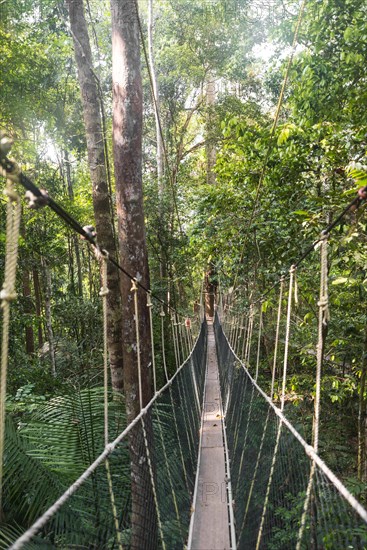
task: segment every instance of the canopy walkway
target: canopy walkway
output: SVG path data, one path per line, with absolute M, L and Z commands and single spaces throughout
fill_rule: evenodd
M 217 315 L 214 326 L 219 372 L 218 379 L 212 328 L 205 320 L 192 352 L 170 381 L 158 392 L 152 401 L 126 429 L 111 443 L 91 466 L 39 520 L 11 546 L 11 550 L 45 548 L 152 548 L 206 550 L 237 548 L 297 548 L 361 549 L 367 546 L 367 513 L 359 504 L 259 387 L 230 345 Z M 129 472 L 129 446 L 139 453 L 141 467 L 139 472 Z M 140 497 L 140 502 L 131 502 L 131 484 Z M 114 498 L 111 502 L 109 479 L 113 486 Z M 311 479 L 311 497 L 307 500 L 307 490 Z M 301 527 L 306 503 L 307 515 Z M 106 463 L 111 474 L 106 475 Z M 153 487 L 153 500 L 149 496 Z
M 121 414 L 109 414 L 107 352 L 104 346 L 104 431 L 98 443 L 101 453 L 55 502 L 45 502 L 45 512 L 26 530 L 15 525 L 1 530 L 0 547 L 12 549 L 98 549 L 170 550 L 187 548 L 191 550 L 241 549 L 367 549 L 367 512 L 326 465 L 318 454 L 320 387 L 325 327 L 329 319 L 328 302 L 327 235 L 350 209 L 366 199 L 367 191 L 366 187 L 289 270 L 289 280 L 282 276 L 273 288 L 279 287 L 279 301 L 269 396 L 258 385 L 263 329 L 263 296 L 243 311 L 219 293 L 215 319 L 207 321 L 201 306 L 199 324 L 187 323 L 174 312 L 171 318 L 176 370 L 169 380 L 164 356 L 163 363 L 167 382 L 158 390 L 154 359 L 155 354 L 153 330 L 151 336 L 154 397 L 143 407 L 140 388 L 140 412 L 132 422 L 121 429 Z M 291 331 L 291 312 L 297 294 L 296 268 L 315 248 L 320 248 L 320 281 L 318 337 L 316 359 L 316 387 L 312 445 L 308 444 L 285 415 L 287 368 Z M 4 449 L 5 399 L 10 301 L 14 299 L 15 274 L 20 213 L 20 199 L 13 187 L 12 177 L 22 184 L 38 198 L 40 192 L 24 175 L 20 178 L 11 161 L 4 157 L 5 171 L 8 176 L 8 236 L 4 286 L 2 291 L 3 325 L 0 426 L 0 464 L 4 455 L 8 471 L 14 472 L 11 452 Z M 105 307 L 106 293 L 106 265 L 110 258 L 99 250 L 94 238 L 55 202 L 47 197 L 48 205 L 96 249 L 102 272 L 101 298 Z M 132 279 L 131 298 L 137 303 L 137 291 L 144 292 L 147 309 L 152 312 L 151 291 Z M 8 475 L 5 485 L 1 483 L 2 497 L 12 496 L 12 475 Z M 139 351 L 139 322 L 136 308 L 135 313 L 138 375 L 141 381 Z M 280 321 L 287 283 L 287 312 L 283 335 Z M 29 494 L 38 492 L 37 475 L 30 481 Z M 284 358 L 280 369 L 278 348 L 283 337 Z M 275 376 L 281 376 L 281 387 L 275 400 Z M 133 277 L 114 261 L 124 276 Z M 20 504 L 26 512 L 29 501 Z

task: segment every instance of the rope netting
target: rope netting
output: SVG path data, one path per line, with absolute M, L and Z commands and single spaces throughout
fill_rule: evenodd
M 184 547 L 188 534 L 192 496 L 194 488 L 199 440 L 197 436 L 201 420 L 201 404 L 196 397 L 203 393 L 205 371 L 207 326 L 204 322 L 194 348 L 188 358 L 172 378 L 156 395 L 149 404 L 138 416 L 113 442 L 109 444 L 97 459 L 82 475 L 10 548 L 14 550 L 21 548 L 33 549 L 62 548 L 119 548 L 130 549 L 153 548 L 180 549 Z M 109 429 L 111 434 L 121 419 L 110 414 Z M 0 541 L 0 548 L 8 548 L 10 541 L 3 531 Z M 113 487 L 114 505 L 111 504 L 111 487 Z
M 277 408 L 260 388 L 247 369 L 246 347 L 251 348 L 252 316 L 251 310 L 248 321 L 242 330 L 246 331 L 244 360 L 240 360 L 229 343 L 217 316 L 215 325 L 222 397 L 225 407 L 227 439 L 231 466 L 231 474 L 237 544 L 239 549 L 257 548 L 277 549 L 292 548 L 322 548 L 327 549 L 344 548 L 359 549 L 367 546 L 367 513 L 283 415 L 281 408 Z M 310 484 L 310 494 L 307 502 L 307 489 Z M 306 502 L 308 513 L 303 514 Z M 306 522 L 301 530 L 302 518 Z

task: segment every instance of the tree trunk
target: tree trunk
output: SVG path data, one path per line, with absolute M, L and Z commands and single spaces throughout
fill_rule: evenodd
M 32 316 L 34 312 L 34 309 L 31 296 L 30 273 L 27 269 L 25 269 L 22 276 L 23 282 L 24 311 L 27 316 L 27 320 L 25 329 L 26 351 L 27 354 L 33 354 L 35 350 L 34 339 L 34 333 L 32 323 Z
M 82 272 L 81 263 L 79 243 L 77 235 L 73 234 L 72 236 L 72 240 L 75 253 L 75 257 L 77 269 L 78 294 L 82 299 L 83 295 Z M 64 153 L 65 165 L 65 169 L 67 185 L 68 195 L 71 201 L 74 201 L 74 196 L 72 178 L 68 151 L 65 149 Z
M 98 98 L 98 88 L 95 75 L 92 66 L 92 56 L 87 26 L 84 11 L 83 0 L 68 0 L 70 22 L 74 43 L 75 55 L 81 92 L 88 153 L 89 166 L 93 192 L 93 204 L 98 243 L 102 249 L 106 249 L 112 257 L 115 251 L 114 233 L 111 219 L 104 144 L 101 117 Z M 123 392 L 123 357 L 121 341 L 122 321 L 121 299 L 118 270 L 108 263 L 108 283 L 109 293 L 107 298 L 108 304 L 108 347 L 113 390 Z
M 42 316 L 41 293 L 41 289 L 39 279 L 39 275 L 37 269 L 33 269 L 33 281 L 35 297 L 35 307 L 38 325 L 38 349 L 42 348 L 44 341 L 43 336 L 42 323 L 41 314 Z
M 367 324 L 365 327 L 361 374 L 359 392 L 358 430 L 358 457 L 357 462 L 358 480 L 365 482 L 367 479 L 366 471 L 367 469 L 367 452 L 366 417 L 366 400 L 365 396 L 367 372 Z
M 163 179 L 164 173 L 164 152 L 161 132 L 159 115 L 160 109 L 159 89 L 155 66 L 153 48 L 154 21 L 153 10 L 153 0 L 149 0 L 148 7 L 148 39 L 149 67 L 152 80 L 152 85 L 154 97 L 153 100 L 154 105 L 153 106 L 155 114 L 156 134 L 157 147 L 156 150 L 157 174 L 158 186 L 158 194 L 160 207 L 162 211 L 164 188 L 164 183 Z
M 51 275 L 50 270 L 47 265 L 43 260 L 42 263 L 44 271 L 45 293 L 44 291 L 45 299 L 45 310 L 46 328 L 48 340 L 49 348 L 49 353 L 51 364 L 51 372 L 53 376 L 56 376 L 56 364 L 55 353 L 54 338 L 52 324 L 51 300 L 52 292 L 51 279 Z
M 214 279 L 215 275 L 215 269 L 213 265 L 209 269 L 205 274 L 204 288 L 205 290 L 205 310 L 206 316 L 210 318 L 214 318 L 214 306 L 216 297 L 217 285 Z
M 137 15 L 137 6 L 135 0 L 111 0 L 112 30 L 113 108 L 113 142 L 120 256 L 127 271 L 148 288 L 149 276 L 143 206 L 142 181 L 142 87 L 140 61 L 139 29 Z M 140 427 L 131 431 L 130 441 L 130 453 L 132 473 L 132 520 L 131 549 L 156 549 L 156 520 L 153 495 Z M 137 363 L 137 352 L 134 305 L 131 280 L 124 276 L 121 280 L 123 303 L 123 345 L 125 398 L 128 421 L 133 420 L 140 411 Z M 138 308 L 142 378 L 142 397 L 143 407 L 147 404 L 152 395 L 150 356 L 150 328 L 146 294 L 139 288 L 138 295 Z
M 213 110 L 215 103 L 216 97 L 215 80 L 209 73 L 206 85 L 207 118 L 206 124 L 207 128 L 206 132 L 207 134 L 206 144 L 207 166 L 207 184 L 215 184 L 216 180 L 216 176 L 213 170 L 216 162 L 216 150 L 212 135 L 212 124 Z

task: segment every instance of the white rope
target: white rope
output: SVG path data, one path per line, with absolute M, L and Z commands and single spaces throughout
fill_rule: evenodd
M 98 258 L 101 264 L 101 289 L 99 294 L 102 298 L 103 318 L 103 355 L 104 377 L 104 428 L 105 446 L 109 444 L 108 425 L 108 347 L 107 343 L 108 331 L 108 324 L 107 311 L 108 313 L 107 297 L 109 290 L 107 284 L 107 263 L 108 257 L 100 253 Z M 95 249 L 98 255 L 99 250 Z
M 256 382 L 258 379 L 259 368 L 260 360 L 261 339 L 262 335 L 263 315 L 262 301 L 260 301 L 260 306 L 259 327 L 258 338 L 257 355 L 256 366 L 255 377 Z
M 251 383 L 267 403 L 278 418 L 283 426 L 294 436 L 303 448 L 305 453 L 315 464 L 339 493 L 365 523 L 367 524 L 367 511 L 348 490 L 314 450 L 312 446 L 308 445 L 306 442 L 284 415 L 281 409 L 275 406 L 271 399 L 269 397 L 259 386 L 251 375 L 243 361 L 234 354 L 234 350 L 230 348 L 232 352 L 234 356 L 240 363 L 246 375 Z M 261 541 L 260 530 L 256 547 L 258 550 Z M 228 346 L 230 347 L 228 340 L 224 333 Z
M 281 409 L 283 412 L 285 401 L 285 396 L 287 375 L 288 359 L 289 345 L 290 335 L 291 319 L 292 305 L 293 291 L 294 277 L 296 270 L 296 266 L 291 266 L 290 271 L 289 292 L 288 296 L 287 315 L 286 323 L 285 346 L 284 354 L 283 371 L 282 391 L 281 396 Z
M 324 233 L 321 237 L 320 246 L 320 290 L 318 306 L 319 308 L 318 331 L 317 357 L 316 378 L 316 389 L 314 407 L 313 434 L 313 448 L 316 454 L 318 452 L 319 434 L 320 407 L 321 385 L 321 373 L 323 360 L 324 338 L 324 330 L 330 319 L 328 304 L 328 270 L 327 259 L 328 235 Z M 298 534 L 296 550 L 300 550 L 303 536 L 305 528 L 307 515 L 310 502 L 315 470 L 315 463 L 313 462 L 311 468 L 310 473 L 299 531 Z
M 282 305 L 282 301 L 284 286 L 284 277 L 282 277 L 280 281 L 280 285 L 279 298 L 278 307 L 277 320 L 275 340 L 274 351 L 273 365 L 272 376 L 271 387 L 270 398 L 273 399 L 276 373 L 277 363 L 277 359 L 279 340 L 280 325 Z
M 3 462 L 5 442 L 5 412 L 6 390 L 8 362 L 9 335 L 10 327 L 10 304 L 17 296 L 15 291 L 16 273 L 18 254 L 19 233 L 21 214 L 21 204 L 19 195 L 15 191 L 13 179 L 7 178 L 6 186 L 4 193 L 7 197 L 6 245 L 5 258 L 5 270 L 3 287 L 0 293 L 1 307 L 3 312 L 2 335 L 1 360 L 1 376 L 0 399 L 0 512 L 2 508 L 3 476 Z
M 265 426 L 261 443 L 254 471 L 252 480 L 249 491 L 246 505 L 244 515 L 239 534 L 238 539 L 240 543 L 242 533 L 246 522 L 248 512 L 253 490 L 254 485 L 259 463 L 263 442 L 265 436 L 266 426 Z M 252 407 L 254 395 L 254 386 L 252 386 L 252 390 L 248 415 L 247 421 L 246 432 L 242 452 L 239 470 L 236 491 L 237 492 L 241 473 L 242 471 L 242 466 L 244 457 L 244 453 L 247 441 L 250 420 L 252 412 Z M 262 322 L 263 316 L 262 301 L 260 301 L 259 328 L 258 336 L 257 355 L 256 363 L 255 380 L 257 383 L 259 369 L 260 357 L 260 348 L 262 332 Z
M 173 375 L 169 381 L 160 389 L 147 405 L 140 412 L 136 417 L 119 435 L 113 442 L 109 444 L 99 456 L 67 490 L 60 497 L 55 503 L 46 510 L 43 514 L 8 550 L 19 550 L 34 537 L 69 499 L 88 479 L 113 451 L 117 448 L 130 432 L 148 412 L 156 401 L 167 389 L 171 389 L 171 385 L 183 368 L 187 367 L 187 360 Z M 199 333 L 196 343 L 196 345 L 200 337 Z M 194 352 L 194 349 L 189 356 L 191 357 Z
M 236 495 L 237 493 L 241 475 L 243 464 L 245 451 L 249 430 L 251 414 L 252 414 L 252 408 L 254 393 L 254 388 L 252 387 L 250 402 L 249 407 L 249 413 L 248 411 L 246 426 L 244 440 L 242 446 L 240 462 L 238 473 L 238 478 L 236 488 Z M 251 345 L 252 341 L 253 329 L 254 311 L 254 307 L 251 303 L 250 309 L 250 313 L 248 331 L 248 339 L 247 339 L 245 364 L 250 365 Z M 234 448 L 236 453 L 238 442 L 240 424 L 239 419 L 236 426 L 235 433 Z M 242 529 L 242 525 L 238 539 L 240 541 Z
M 166 449 L 164 437 L 159 415 L 159 410 L 158 405 L 155 409 L 160 436 L 163 452 L 166 469 L 167 473 L 173 501 L 176 517 L 178 524 L 181 537 L 182 543 L 184 543 L 181 523 L 178 505 L 173 483 L 172 478 L 168 457 Z
M 134 301 L 135 322 L 136 338 L 137 365 L 138 373 L 138 382 L 139 398 L 140 410 L 142 410 L 143 406 L 142 376 L 141 369 L 140 341 L 139 319 L 138 300 L 138 288 L 136 280 L 131 280 L 132 286 L 130 291 L 134 293 L 133 297 Z
M 140 337 L 139 317 L 138 300 L 138 288 L 136 280 L 131 280 L 132 284 L 131 291 L 134 292 L 134 307 L 135 319 L 136 337 L 137 359 L 139 394 L 140 412 L 143 408 L 142 376 L 141 367 Z M 154 474 L 151 460 L 148 440 L 146 430 L 144 419 L 145 418 L 141 417 L 142 430 L 149 472 L 156 512 L 159 531 L 160 533 L 161 543 L 164 550 L 166 549 L 163 532 L 162 524 L 160 514 L 159 505 L 157 497 Z M 153 394 L 157 395 L 157 391 Z
M 247 340 L 247 335 L 249 319 L 249 313 L 245 314 L 245 323 L 243 329 L 243 337 L 242 348 L 240 357 L 244 360 L 245 354 L 245 348 Z
M 174 349 L 176 365 L 176 370 L 179 366 L 180 362 L 180 358 L 178 352 L 178 346 L 176 334 L 175 319 L 174 314 L 172 314 L 171 317 L 172 334 L 173 338 Z
M 160 313 L 161 323 L 161 337 L 162 353 L 163 365 L 165 376 L 166 381 L 170 380 L 169 379 L 167 368 L 166 358 L 165 345 L 165 331 L 164 322 L 165 314 L 164 309 L 162 304 Z
M 108 310 L 107 297 L 109 293 L 108 284 L 108 254 L 106 250 L 101 251 L 98 247 L 93 249 L 97 258 L 101 265 L 101 289 L 99 294 L 102 298 L 103 320 L 103 349 L 104 383 L 104 433 L 105 447 L 107 447 L 109 442 L 109 429 L 108 400 L 108 315 Z M 108 485 L 112 512 L 116 534 L 117 543 L 119 550 L 123 550 L 122 538 L 120 530 L 112 479 L 108 457 L 106 457 L 105 462 L 106 473 Z
M 163 550 L 166 550 L 166 546 L 163 533 L 163 529 L 160 515 L 160 511 L 158 501 L 156 489 L 153 469 L 151 460 L 149 447 L 145 425 L 144 419 L 142 416 L 141 421 L 143 430 L 143 434 L 146 453 L 147 459 L 152 488 L 153 493 L 153 497 L 155 505 L 158 525 L 158 528 L 160 533 L 161 543 Z
M 151 298 L 151 291 L 147 291 L 147 305 L 149 313 L 150 330 L 151 350 L 152 361 L 153 375 L 153 382 L 154 394 L 156 394 L 157 390 L 156 372 L 155 351 L 154 342 L 153 321 L 153 317 L 152 312 L 153 304 Z
M 295 265 L 290 267 L 290 276 L 288 297 L 287 314 L 286 327 L 285 344 L 283 368 L 283 378 L 281 398 L 281 411 L 283 412 L 284 408 L 287 372 L 289 340 L 291 320 L 292 302 L 294 276 L 296 269 Z M 270 492 L 274 474 L 282 429 L 283 424 L 281 419 L 278 427 L 277 436 L 272 461 L 267 487 L 265 495 L 264 502 L 257 540 L 256 546 L 256 550 L 260 548 L 263 531 L 269 500 Z M 281 308 L 281 301 L 279 302 L 278 317 L 280 319 L 279 309 Z M 282 285 L 281 287 L 281 295 L 282 293 Z

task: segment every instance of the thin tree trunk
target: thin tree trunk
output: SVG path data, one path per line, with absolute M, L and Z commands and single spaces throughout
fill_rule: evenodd
M 216 176 L 213 170 L 216 162 L 216 151 L 215 144 L 211 135 L 212 131 L 212 127 L 213 109 L 215 104 L 216 98 L 216 86 L 214 78 L 209 74 L 206 84 L 206 91 L 207 113 L 207 135 L 206 144 L 207 166 L 207 184 L 215 184 L 216 180 Z
M 45 261 L 43 261 L 44 278 L 45 286 L 44 297 L 45 295 L 45 312 L 46 328 L 49 346 L 49 353 L 51 364 L 51 371 L 53 376 L 56 377 L 56 366 L 55 351 L 54 338 L 52 324 L 51 298 L 52 296 L 51 273 Z
M 155 114 L 156 134 L 157 147 L 156 150 L 157 172 L 158 186 L 158 194 L 160 207 L 162 208 L 164 189 L 164 154 L 162 137 L 161 132 L 159 116 L 160 108 L 159 90 L 158 81 L 156 73 L 153 49 L 154 20 L 153 11 L 153 0 L 149 0 L 148 7 L 148 47 L 150 72 L 152 81 L 152 85 L 154 97 L 153 100 L 154 104 L 153 106 Z
M 159 85 L 155 67 L 153 44 L 154 28 L 153 0 L 149 0 L 148 5 L 148 43 L 149 67 L 152 81 L 154 110 L 155 115 L 156 135 L 156 152 L 157 174 L 159 210 L 160 223 L 163 229 L 164 225 L 164 149 L 159 116 L 160 110 Z M 167 267 L 164 261 L 165 251 L 162 244 L 160 252 L 160 279 L 162 282 L 166 280 L 167 274 Z
M 78 238 L 74 233 L 72 238 L 75 255 L 77 270 L 78 295 L 82 298 L 83 296 L 82 273 L 79 244 Z M 71 201 L 74 201 L 74 196 L 69 156 L 68 152 L 65 148 L 64 154 L 65 164 L 65 170 L 67 183 L 68 195 Z
M 88 153 L 89 166 L 93 192 L 93 204 L 98 243 L 102 249 L 106 249 L 112 257 L 115 251 L 114 231 L 112 226 L 106 169 L 105 152 L 96 78 L 92 66 L 92 56 L 87 26 L 84 11 L 83 0 L 68 0 L 70 23 L 73 36 L 76 61 L 81 92 Z M 112 383 L 113 390 L 121 393 L 123 389 L 123 358 L 121 341 L 122 323 L 121 297 L 119 283 L 119 272 L 108 262 L 108 283 L 109 293 L 107 298 L 108 304 L 108 345 Z
M 367 407 L 365 395 L 366 388 L 367 368 L 367 361 L 366 357 L 367 353 L 367 324 L 365 330 L 362 363 L 360 384 L 359 391 L 359 400 L 358 423 L 358 456 L 357 463 L 358 479 L 365 482 L 367 479 L 366 471 L 367 467 L 366 453 L 367 447 L 367 439 L 366 432 L 367 428 L 366 423 L 366 407 Z
M 27 316 L 27 323 L 25 329 L 26 351 L 27 354 L 33 354 L 35 350 L 34 339 L 34 333 L 32 323 L 32 315 L 34 312 L 34 307 L 32 301 L 31 292 L 30 275 L 29 270 L 25 269 L 22 276 L 23 282 L 24 311 Z
M 43 337 L 42 322 L 41 315 L 42 317 L 42 312 L 41 289 L 39 279 L 39 275 L 37 269 L 33 269 L 33 281 L 35 297 L 35 307 L 38 325 L 38 349 L 42 348 L 44 341 Z
M 141 77 L 139 31 L 137 15 L 137 5 L 135 0 L 111 0 L 112 30 L 113 104 L 113 140 L 120 256 L 127 271 L 147 287 L 149 286 L 149 275 L 144 220 L 142 186 L 142 84 Z M 157 548 L 156 531 L 157 524 L 153 496 L 140 426 L 130 432 L 130 453 L 132 473 L 132 521 L 131 548 L 148 550 Z M 124 276 L 121 280 L 123 303 L 123 343 L 125 399 L 128 421 L 136 417 L 140 410 L 134 304 L 130 279 Z M 140 340 L 140 352 L 142 372 L 142 401 L 144 407 L 152 397 L 150 351 L 150 328 L 146 294 L 139 288 L 138 295 L 138 309 Z

